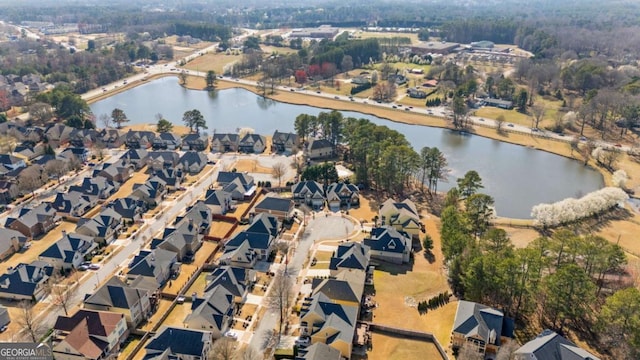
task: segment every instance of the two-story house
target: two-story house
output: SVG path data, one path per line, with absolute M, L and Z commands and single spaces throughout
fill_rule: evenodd
M 240 139 L 238 134 L 234 134 L 226 133 L 224 134 L 221 133 L 213 135 L 211 143 L 211 152 L 218 152 L 222 153 L 227 152 L 238 152 L 238 148 Z
M 135 328 L 150 316 L 152 311 L 152 291 L 147 289 L 130 285 L 124 282 L 114 275 L 103 285 L 92 294 L 86 296 L 83 302 L 85 308 L 88 309 L 117 312 L 124 315 L 126 322 L 130 328 Z
M 388 226 L 372 228 L 369 238 L 364 239 L 363 244 L 369 247 L 371 258 L 387 261 L 393 263 L 400 264 L 409 262 L 412 246 L 412 241 L 410 235 L 403 231 L 399 231 L 392 227 Z
M 288 153 L 292 153 L 298 149 L 300 145 L 300 140 L 297 134 L 293 133 L 288 133 L 280 132 L 276 130 L 273 135 L 271 148 L 272 152 L 277 152 L 281 153 L 283 152 Z
M 292 186 L 293 201 L 297 204 L 305 204 L 317 210 L 321 208 L 324 204 L 325 199 L 324 190 L 321 184 L 315 181 L 309 180 L 307 181 L 302 181 Z
M 55 209 L 48 202 L 44 202 L 34 208 L 21 208 L 17 218 L 8 218 L 5 224 L 5 227 L 15 230 L 30 238 L 34 238 L 39 236 L 45 234 L 55 227 L 60 218 L 57 214 Z
M 81 218 L 77 224 L 76 233 L 92 237 L 96 243 L 105 244 L 109 244 L 116 239 L 119 234 L 122 227 L 122 216 L 116 212 L 111 208 L 106 208 L 92 218 Z
M 247 134 L 239 141 L 238 148 L 238 152 L 251 153 L 262 153 L 266 148 L 266 139 L 264 136 L 256 134 Z
M 62 238 L 53 244 L 39 255 L 38 259 L 50 264 L 56 269 L 70 270 L 71 269 L 77 269 L 84 260 L 86 255 L 89 255 L 91 251 L 97 247 L 92 237 L 73 233 L 68 234 L 63 229 L 62 234 Z
M 35 261 L 29 264 L 22 263 L 10 269 L 4 274 L 0 276 L 0 298 L 12 300 L 16 300 L 39 301 L 47 295 L 47 284 L 49 279 L 53 273 L 54 268 L 50 265 L 41 261 Z
M 205 151 L 209 144 L 208 136 L 204 134 L 195 133 L 191 133 L 184 136 L 182 140 L 182 150 L 189 151 Z
M 145 354 L 144 359 L 170 359 L 193 360 L 199 360 L 208 359 L 214 342 L 213 334 L 209 331 L 205 331 L 163 326 L 155 335 L 145 347 Z

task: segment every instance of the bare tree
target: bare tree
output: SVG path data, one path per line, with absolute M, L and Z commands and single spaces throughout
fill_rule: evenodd
M 484 360 L 484 354 L 478 351 L 477 346 L 467 341 L 466 340 L 462 347 L 459 348 L 458 353 L 457 360 Z
M 39 125 L 43 125 L 50 121 L 54 114 L 51 105 L 41 102 L 37 102 L 29 105 L 28 110 L 30 118 L 34 122 Z
M 540 121 L 542 120 L 545 114 L 546 108 L 544 104 L 542 103 L 535 103 L 532 107 L 531 105 L 531 110 L 533 117 L 534 121 L 534 125 L 533 127 L 537 129 L 539 126 Z
M 21 172 L 18 176 L 18 187 L 21 192 L 31 192 L 34 197 L 35 195 L 35 190 L 42 186 L 43 182 L 42 177 L 42 168 L 35 166 L 30 166 Z
M 92 146 L 94 155 L 97 156 L 101 162 L 104 158 L 104 151 L 106 147 L 106 146 L 101 140 L 97 140 Z
M 31 303 L 25 300 L 19 304 L 19 309 L 20 311 L 16 320 L 16 321 L 20 328 L 27 332 L 30 337 L 33 343 L 37 343 L 43 333 L 44 328 L 41 322 L 37 321 L 35 312 Z
M 68 316 L 68 311 L 75 293 L 75 287 L 77 284 L 77 282 L 72 282 L 70 286 L 63 284 L 64 278 L 59 272 L 55 271 L 53 276 L 49 278 L 48 285 L 49 289 L 52 300 L 55 305 L 62 307 L 66 316 Z
M 187 74 L 184 70 L 179 73 L 179 78 L 181 82 L 181 85 L 186 85 L 187 79 Z
M 104 128 L 111 128 L 113 124 L 112 118 L 107 114 L 102 113 L 104 114 L 99 115 L 99 119 L 100 123 L 103 127 Z
M 241 353 L 239 358 L 241 359 L 239 360 L 264 360 L 264 355 L 259 351 L 250 345 L 248 345 Z
M 293 298 L 292 288 L 293 286 L 291 279 L 280 270 L 276 275 L 272 282 L 272 287 L 267 297 L 267 301 L 270 309 L 278 312 L 278 339 L 282 334 L 283 330 Z
M 496 130 L 500 135 L 503 131 L 503 127 L 505 122 L 505 119 L 504 115 L 500 115 L 495 119 L 496 126 Z
M 267 83 L 267 79 L 266 77 L 262 77 L 256 84 L 257 90 L 258 92 L 263 98 L 267 96 L 266 95 L 268 87 Z
M 215 342 L 208 357 L 211 360 L 233 360 L 236 356 L 236 342 L 232 339 L 225 336 L 215 341 Z
M 54 176 L 60 185 L 60 178 L 67 173 L 68 169 L 68 165 L 65 161 L 58 159 L 54 159 L 46 163 L 45 168 L 46 173 L 50 176 Z
M 286 174 L 287 170 L 287 166 L 283 163 L 282 162 L 278 162 L 273 165 L 272 170 L 272 175 L 276 178 L 278 179 L 278 185 L 280 188 L 282 179 Z
M 511 359 L 514 352 L 519 348 L 519 344 L 514 340 L 509 340 L 507 341 L 502 343 L 496 355 L 496 360 L 509 360 Z
M 77 172 L 82 169 L 82 162 L 75 157 L 76 156 L 71 156 L 69 159 L 68 167 L 69 169 Z

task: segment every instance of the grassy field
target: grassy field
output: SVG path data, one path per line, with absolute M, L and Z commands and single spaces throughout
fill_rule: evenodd
M 409 38 L 413 44 L 420 42 L 416 33 L 407 33 L 385 32 L 369 32 L 357 30 L 355 34 L 355 38 L 363 39 L 374 38 L 385 38 L 404 37 Z
M 262 173 L 271 174 L 273 169 L 259 165 L 257 161 L 252 159 L 239 159 L 234 163 L 233 167 L 239 172 Z
M 211 236 L 220 237 L 218 238 L 223 238 L 232 227 L 233 225 L 232 223 L 219 221 L 213 221 L 212 224 L 209 234 Z
M 227 55 L 223 53 L 208 53 L 200 56 L 191 61 L 184 66 L 185 69 L 198 71 L 201 72 L 205 72 L 211 70 L 215 71 L 217 75 L 218 74 L 222 74 L 224 66 L 228 64 L 233 63 L 242 59 L 242 55 Z
M 405 359 L 420 359 L 431 360 L 442 359 L 434 344 L 430 342 L 403 338 L 372 332 L 372 350 L 367 353 L 369 360 Z

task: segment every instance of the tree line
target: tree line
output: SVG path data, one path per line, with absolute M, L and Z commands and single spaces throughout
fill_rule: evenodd
M 573 230 L 564 228 L 536 239 L 524 248 L 515 248 L 506 232 L 502 229 L 490 226 L 490 219 L 493 215 L 493 198 L 478 192 L 483 186 L 480 178 L 473 170 L 458 180 L 458 186 L 447 193 L 441 219 L 442 250 L 449 272 L 449 279 L 455 294 L 462 298 L 496 307 L 525 325 L 536 319 L 544 326 L 562 332 L 572 330 L 587 338 L 593 335 L 588 329 L 594 329 L 596 343 L 607 351 L 618 354 L 622 358 L 632 358 L 640 348 L 640 327 L 640 318 L 630 319 L 628 324 L 624 319 L 630 309 L 640 309 L 640 296 L 626 304 L 620 300 L 638 292 L 635 288 L 627 288 L 630 284 L 621 280 L 627 260 L 622 248 L 599 236 L 590 234 L 582 235 Z

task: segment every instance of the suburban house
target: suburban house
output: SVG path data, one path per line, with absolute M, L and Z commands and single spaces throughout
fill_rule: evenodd
M 174 252 L 177 256 L 177 261 L 185 263 L 192 261 L 196 252 L 202 245 L 202 235 L 198 233 L 199 228 L 192 223 L 194 222 L 185 221 L 181 221 L 177 227 L 173 228 L 165 228 L 162 239 L 153 239 L 151 243 L 151 250 L 158 248 Z
M 401 202 L 397 202 L 391 199 L 387 199 L 381 206 L 379 212 L 380 221 L 382 225 L 388 225 L 394 227 L 396 230 L 403 231 L 411 235 L 413 240 L 419 240 L 422 229 L 422 225 L 419 214 L 415 205 L 411 200 L 406 199 Z
M 514 360 L 601 360 L 587 351 L 579 347 L 569 340 L 553 331 L 546 329 L 534 339 L 526 343 L 514 352 Z
M 264 136 L 256 134 L 246 134 L 240 141 L 238 145 L 238 151 L 246 153 L 262 153 L 266 148 L 266 139 Z
M 252 197 L 256 191 L 257 187 L 254 183 L 253 177 L 244 173 L 236 172 L 230 172 L 220 171 L 216 180 L 217 184 L 222 187 L 222 190 L 231 194 L 232 199 L 237 200 L 244 200 Z
M 174 191 L 181 187 L 181 185 L 184 175 L 183 171 L 179 169 L 165 168 L 165 169 L 154 171 L 152 174 L 157 177 L 164 181 L 168 190 Z
M 174 150 L 179 149 L 182 143 L 182 138 L 177 134 L 168 132 L 158 133 L 152 144 L 152 150 Z
M 41 144 L 35 144 L 34 146 L 32 142 L 24 142 L 18 145 L 14 148 L 13 152 L 16 156 L 24 158 L 28 160 L 31 160 L 35 158 L 44 154 L 45 150 L 45 145 L 40 143 Z
M 120 130 L 116 129 L 104 129 L 100 132 L 101 136 L 100 141 L 108 148 L 117 148 L 121 147 L 124 143 L 125 137 Z
M 150 208 L 156 207 L 164 198 L 167 192 L 166 184 L 163 180 L 156 176 L 149 178 L 145 183 L 141 184 L 137 183 L 133 184 L 132 191 L 130 195 L 131 197 L 141 199 Z
M 359 191 L 358 187 L 352 184 L 348 184 L 343 182 L 339 182 L 337 183 L 333 183 L 329 185 L 326 192 L 326 196 L 329 208 L 334 211 L 338 211 L 342 206 L 347 206 L 348 208 L 359 205 Z
M 496 107 L 509 110 L 513 108 L 513 102 L 511 101 L 499 99 L 491 98 L 482 98 L 484 99 L 480 99 L 479 105 L 482 106 L 489 106 Z
M 129 334 L 124 315 L 112 312 L 81 309 L 69 317 L 62 315 L 58 317 L 54 326 L 54 331 L 52 343 L 53 347 L 52 351 L 55 359 L 79 360 L 84 359 L 106 359 L 116 357 Z
M 30 264 L 21 263 L 15 267 L 10 269 L 4 274 L 0 276 L 0 298 L 15 300 L 39 301 L 47 295 L 46 289 L 46 285 L 51 275 L 53 274 L 54 268 L 50 265 L 41 261 L 35 261 Z
M 137 171 L 146 165 L 146 161 L 148 157 L 148 151 L 145 149 L 129 149 L 121 158 L 127 159 L 127 162 L 133 165 Z
M 86 255 L 89 255 L 92 250 L 98 245 L 94 242 L 92 237 L 73 233 L 67 234 L 63 229 L 62 234 L 62 238 L 53 244 L 39 255 L 38 259 L 50 264 L 56 269 L 70 270 L 71 269 L 77 269 L 84 260 Z
M 12 202 L 19 196 L 20 192 L 16 182 L 7 180 L 0 180 L 0 204 L 8 204 Z
M 341 355 L 346 358 L 350 358 L 351 354 L 354 335 L 359 310 L 359 306 L 353 306 L 336 303 L 323 293 L 318 293 L 311 298 L 309 302 L 305 302 L 300 312 L 301 332 L 310 336 L 312 344 L 321 343 L 325 344 L 339 351 Z
M 185 214 L 176 218 L 175 224 L 179 224 L 182 222 L 189 222 L 190 224 L 194 225 L 200 234 L 208 234 L 211 226 L 212 217 L 211 209 L 206 205 L 204 201 L 200 200 L 193 205 L 187 208 Z
M 229 133 L 227 134 L 213 134 L 211 144 L 211 152 L 238 152 L 239 138 L 239 134 L 233 134 Z
M 292 186 L 293 201 L 297 204 L 305 204 L 317 210 L 323 207 L 325 199 L 324 192 L 322 185 L 316 181 L 309 180 L 307 181 L 302 181 Z
M 468 301 L 460 300 L 458 306 L 454 321 L 452 332 L 452 345 L 453 349 L 462 347 L 465 343 L 472 346 L 478 352 L 482 354 L 496 354 L 503 341 L 503 337 L 513 338 L 513 320 L 505 317 L 502 312 L 484 305 Z
M 409 88 L 407 91 L 408 94 L 410 98 L 425 99 L 427 98 L 427 93 L 424 91 L 420 89 L 416 88 Z
M 174 168 L 177 166 L 180 156 L 177 152 L 171 151 L 153 151 L 148 153 L 147 165 L 150 169 L 155 171 L 162 170 L 166 168 Z
M 69 192 L 77 192 L 91 196 L 97 197 L 100 199 L 106 199 L 117 192 L 120 186 L 119 182 L 112 181 L 107 179 L 103 177 L 85 177 L 80 185 L 73 185 L 69 187 Z
M 50 145 L 55 148 L 68 144 L 70 138 L 73 133 L 76 129 L 72 127 L 67 126 L 61 123 L 56 123 L 49 127 L 45 130 L 45 134 L 47 138 Z
M 122 216 L 110 208 L 106 208 L 92 218 L 81 218 L 77 224 L 76 233 L 89 236 L 93 238 L 95 242 L 103 244 L 108 244 L 117 238 L 122 227 Z
M 299 349 L 298 352 L 299 356 L 295 360 L 341 360 L 341 352 L 337 349 L 323 343 L 318 342 L 309 346 L 305 349 Z
M 412 246 L 412 241 L 410 235 L 403 231 L 399 231 L 392 227 L 388 226 L 374 228 L 371 230 L 370 237 L 364 239 L 363 244 L 369 247 L 369 251 L 371 258 L 387 261 L 393 263 L 400 264 L 409 262 Z
M 129 222 L 134 222 L 138 221 L 142 219 L 143 215 L 147 210 L 147 206 L 145 202 L 137 198 L 131 197 L 124 198 L 119 198 L 113 201 L 106 206 L 106 208 L 112 209 L 121 216 L 122 220 Z
M 0 154 L 0 165 L 9 170 L 13 170 L 26 167 L 27 165 L 24 159 L 12 155 L 6 154 Z
M 187 151 L 180 158 L 178 162 L 177 168 L 182 170 L 187 173 L 192 174 L 197 174 L 201 172 L 207 164 L 207 155 L 201 152 L 193 151 Z
M 336 251 L 330 259 L 329 267 L 331 276 L 335 276 L 339 273 L 345 270 L 350 271 L 356 270 L 359 271 L 366 271 L 371 257 L 368 246 L 355 242 L 349 241 L 339 245 Z
M 206 293 L 212 291 L 216 286 L 221 286 L 227 289 L 234 297 L 234 303 L 239 304 L 244 302 L 249 291 L 250 286 L 256 282 L 256 271 L 239 267 L 222 266 L 215 269 L 206 279 L 207 283 L 204 292 Z
M 253 218 L 251 225 L 245 230 L 237 234 L 232 238 L 226 242 L 223 255 L 219 261 L 223 264 L 247 268 L 253 268 L 256 261 L 263 261 L 267 259 L 272 250 L 280 229 L 280 222 L 276 217 L 265 214 L 259 214 Z
M 146 149 L 151 147 L 156 136 L 154 132 L 150 131 L 135 131 L 129 130 L 125 135 L 125 147 L 132 149 L 138 149 L 142 148 Z
M 212 214 L 219 215 L 225 215 L 229 211 L 233 209 L 232 205 L 232 201 L 231 193 L 226 192 L 222 190 L 207 190 L 205 196 L 205 203 L 210 209 Z
M 76 191 L 69 191 L 64 193 L 58 192 L 54 200 L 50 205 L 58 212 L 56 213 L 60 216 L 81 217 L 90 210 L 97 204 L 97 196 L 89 195 Z
M 69 159 L 75 158 L 78 161 L 82 163 L 86 162 L 90 155 L 90 151 L 86 148 L 82 147 L 68 147 L 59 154 L 59 156 Z
M 191 313 L 185 317 L 184 322 L 189 329 L 201 329 L 211 332 L 214 339 L 221 338 L 229 328 L 235 307 L 234 299 L 235 297 L 233 293 L 223 286 L 219 285 L 212 288 L 210 291 L 206 292 L 202 298 L 196 296 L 192 300 Z
M 319 159 L 323 159 L 335 157 L 335 153 L 333 145 L 330 141 L 323 139 L 311 139 L 306 149 L 308 159 L 312 160 Z
M 28 238 L 21 233 L 15 230 L 0 227 L 0 261 L 4 261 L 16 252 L 17 252 L 28 242 Z
M 276 130 L 273 135 L 272 139 L 271 150 L 273 152 L 281 152 L 292 153 L 297 150 L 300 145 L 300 140 L 297 134 L 293 133 L 288 133 L 280 132 Z
M 191 133 L 186 135 L 182 139 L 182 150 L 189 151 L 205 151 L 209 144 L 208 136 L 204 134 L 196 133 Z
M 211 332 L 180 328 L 163 326 L 157 331 L 155 335 L 145 347 L 145 351 L 144 360 L 178 359 L 185 360 L 197 360 L 208 359 L 214 340 Z
M 127 180 L 132 176 L 134 171 L 133 169 L 134 165 L 128 163 L 126 159 L 122 159 L 110 164 L 108 163 L 103 165 L 102 169 L 95 169 L 92 177 L 102 177 L 110 181 L 115 182 L 123 183 Z
M 86 296 L 84 300 L 84 308 L 96 310 L 106 310 L 118 313 L 123 314 L 129 327 L 134 329 L 150 316 L 152 309 L 151 298 L 151 294 L 149 290 L 128 285 L 117 277 L 113 276 L 108 281 L 92 294 Z
M 158 289 L 167 282 L 171 276 L 173 271 L 173 264 L 177 262 L 177 254 L 172 251 L 157 248 L 151 251 L 145 250 L 141 250 L 138 255 L 137 254 L 129 265 L 129 269 L 127 273 L 127 279 L 131 281 L 139 275 L 154 281 Z
M 55 227 L 60 218 L 57 214 L 55 209 L 48 202 L 44 202 L 34 208 L 21 208 L 17 218 L 7 218 L 5 225 L 5 227 L 18 231 L 29 238 L 33 238 L 45 234 Z
M 287 199 L 271 196 L 267 196 L 262 200 L 255 206 L 253 211 L 256 213 L 264 213 L 272 215 L 276 217 L 281 221 L 288 221 L 292 215 L 294 207 L 294 203 L 291 199 Z

